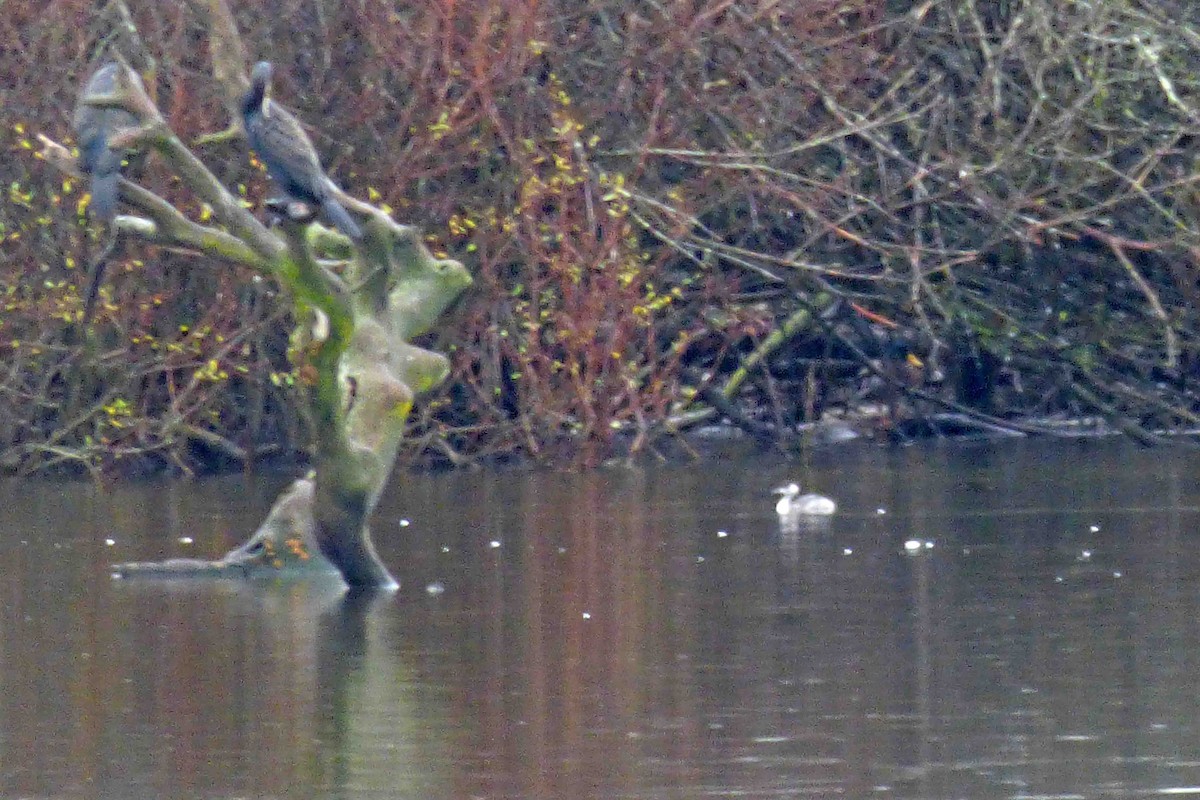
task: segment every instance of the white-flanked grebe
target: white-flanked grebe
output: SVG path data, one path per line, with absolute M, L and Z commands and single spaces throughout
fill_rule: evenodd
M 789 517 L 801 515 L 832 515 L 836 510 L 836 504 L 832 499 L 818 494 L 800 494 L 800 486 L 794 482 L 773 490 L 773 493 L 782 495 L 776 505 L 776 512 L 782 517 Z

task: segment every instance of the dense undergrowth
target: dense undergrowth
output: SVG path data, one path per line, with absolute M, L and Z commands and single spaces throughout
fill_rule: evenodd
M 477 286 L 444 324 L 437 347 L 454 354 L 454 376 L 414 414 L 409 458 L 455 463 L 503 456 L 589 464 L 621 452 L 649 450 L 686 427 L 725 418 L 765 440 L 788 442 L 799 424 L 840 417 L 860 426 L 880 402 L 910 417 L 951 410 L 964 419 L 1030 430 L 1053 418 L 1100 417 L 1140 438 L 1197 424 L 1197 171 L 1199 10 L 1187 2 L 987 2 L 504 0 L 477 3 L 283 0 L 266 16 L 255 2 L 237 8 L 251 57 L 276 61 L 282 99 L 308 124 L 332 174 L 349 190 L 424 228 L 431 246 L 469 264 Z M 65 138 L 78 84 L 104 48 L 117 47 L 142 73 L 174 129 L 191 142 L 230 123 L 212 80 L 203 13 L 190 3 L 57 2 L 6 6 L 0 17 L 5 124 L 0 134 L 5 201 L 0 207 L 0 465 L 19 471 L 171 465 L 186 470 L 304 452 L 309 434 L 292 396 L 284 317 L 273 286 L 186 253 L 119 244 L 90 334 L 79 326 L 86 269 L 107 238 L 86 220 L 86 184 L 64 179 L 35 158 L 37 131 Z M 237 138 L 196 151 L 250 204 L 259 204 L 270 187 Z M 153 159 L 134 159 L 127 173 L 203 219 Z

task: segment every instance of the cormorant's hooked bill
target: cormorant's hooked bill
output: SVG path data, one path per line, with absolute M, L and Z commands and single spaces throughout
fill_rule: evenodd
M 264 60 L 254 66 L 251 76 L 251 87 L 244 97 L 242 105 L 243 122 L 251 147 L 266 166 L 269 176 L 289 199 L 317 207 L 343 233 L 356 241 L 363 235 L 359 226 L 335 197 L 333 184 L 323 170 L 315 148 L 298 120 L 289 112 L 270 98 L 272 65 Z

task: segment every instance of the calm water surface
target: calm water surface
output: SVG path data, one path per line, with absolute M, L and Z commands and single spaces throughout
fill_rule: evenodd
M 459 473 L 399 478 L 377 516 L 375 541 L 404 587 L 395 595 L 363 599 L 318 585 L 112 581 L 110 561 L 224 553 L 255 527 L 284 479 L 262 478 L 112 487 L 28 482 L 0 483 L 0 798 L 1014 798 L 1121 798 L 1200 795 L 1200 454 L 1111 444 L 1044 444 L 930 449 L 843 449 L 800 462 L 766 460 L 569 474 Z M 781 531 L 767 490 L 792 478 L 837 498 L 842 510 L 827 526 Z

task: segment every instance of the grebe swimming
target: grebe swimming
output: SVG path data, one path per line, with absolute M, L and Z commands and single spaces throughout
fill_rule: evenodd
M 830 498 L 816 494 L 800 494 L 800 486 L 794 482 L 773 490 L 774 494 L 782 495 L 775 507 L 778 515 L 782 517 L 788 517 L 800 515 L 832 515 L 836 510 L 836 503 Z

